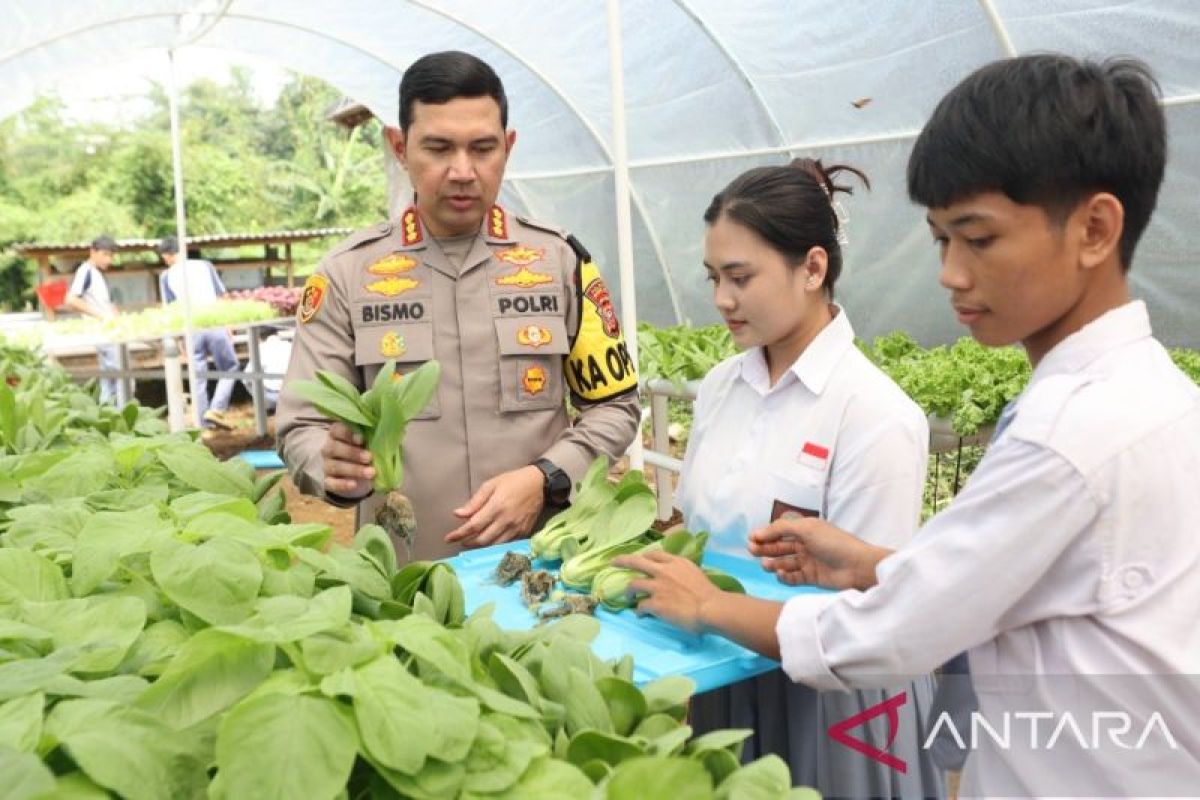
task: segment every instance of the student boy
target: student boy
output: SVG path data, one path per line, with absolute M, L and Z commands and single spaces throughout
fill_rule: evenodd
M 1165 168 L 1165 123 L 1154 80 L 1144 65 L 1127 59 L 1096 63 L 1053 54 L 994 62 L 969 76 L 942 100 L 914 146 L 908 169 L 908 193 L 923 207 L 943 264 L 940 277 L 960 322 L 984 345 L 1023 344 L 1034 370 L 1028 386 L 1000 420 L 993 443 L 963 492 L 898 553 L 869 546 L 818 519 L 779 521 L 752 534 L 752 547 L 782 578 L 847 590 L 833 595 L 800 595 L 783 605 L 717 592 L 689 562 L 658 555 L 624 559 L 650 576 L 630 586 L 649 595 L 638 608 L 692 629 L 713 630 L 778 659 L 792 678 L 822 689 L 894 684 L 897 676 L 923 673 L 966 650 L 982 717 L 995 728 L 1023 711 L 1009 703 L 1017 696 L 1057 727 L 1074 726 L 1052 742 L 1030 730 L 968 758 L 963 793 L 991 796 L 1193 794 L 1200 783 L 1200 738 L 1190 730 L 1200 707 L 1200 660 L 1200 491 L 1200 390 L 1177 369 L 1152 333 L 1145 304 L 1131 299 L 1127 278 L 1137 243 L 1150 218 Z M 1123 713 L 1134 734 L 1115 746 L 1101 729 Z

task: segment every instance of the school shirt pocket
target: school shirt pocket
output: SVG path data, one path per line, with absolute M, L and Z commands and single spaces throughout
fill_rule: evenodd
M 432 323 L 408 323 L 403 325 L 363 327 L 355 330 L 355 363 L 362 371 L 365 387 L 370 388 L 384 362 L 391 360 L 396 363 L 396 373 L 402 376 L 414 370 L 434 357 Z M 415 418 L 419 420 L 436 419 L 440 417 L 440 386 L 426 406 Z
M 569 349 L 565 324 L 561 317 L 536 317 L 527 316 L 516 318 L 495 318 L 494 322 L 498 345 L 500 390 L 499 407 L 500 412 L 517 412 L 561 408 L 565 401 L 563 361 Z
M 826 470 L 798 464 L 771 471 L 766 482 L 769 504 L 767 509 L 769 522 L 787 516 L 794 516 L 826 518 L 825 492 L 826 484 Z

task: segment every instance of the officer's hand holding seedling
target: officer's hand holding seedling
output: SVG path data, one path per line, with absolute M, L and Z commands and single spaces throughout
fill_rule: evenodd
M 362 393 L 346 379 L 334 373 L 321 370 L 316 371 L 317 381 L 294 381 L 291 385 L 296 392 L 310 401 L 319 412 L 333 421 L 322 450 L 326 490 L 348 498 L 361 498 L 373 490 L 386 493 L 385 503 L 378 510 L 375 521 L 390 534 L 410 544 L 415 534 L 415 514 L 409 501 L 399 490 L 403 482 L 403 438 L 407 425 L 428 403 L 436 389 L 440 374 L 440 364 L 432 359 L 403 377 L 396 372 L 392 360 L 384 364 L 370 389 Z

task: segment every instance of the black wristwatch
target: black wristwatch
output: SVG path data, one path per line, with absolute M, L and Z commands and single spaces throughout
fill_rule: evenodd
M 544 458 L 536 460 L 533 465 L 543 473 L 543 493 L 546 504 L 560 506 L 566 505 L 570 499 L 571 483 L 569 476 L 552 462 Z

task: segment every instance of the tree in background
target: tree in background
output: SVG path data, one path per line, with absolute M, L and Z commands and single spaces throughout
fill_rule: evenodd
M 227 82 L 199 81 L 188 86 L 181 95 L 181 130 L 189 232 L 195 235 L 332 226 L 362 226 L 386 217 L 386 188 L 379 123 L 374 120 L 349 132 L 324 117 L 340 96 L 335 89 L 313 78 L 293 77 L 270 108 L 261 107 L 253 93 L 250 71 L 236 67 Z M 0 122 L 0 308 L 21 308 L 32 299 L 36 265 L 16 256 L 8 246 L 19 241 L 86 241 L 101 231 L 120 237 L 156 238 L 175 231 L 175 218 L 167 94 L 159 86 L 149 94 L 150 110 L 136 119 L 105 123 L 71 121 L 58 97 L 44 96 L 17 116 Z M 303 271 L 305 260 L 315 261 L 327 244 L 298 245 L 294 254 Z

